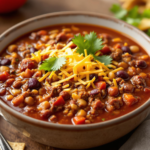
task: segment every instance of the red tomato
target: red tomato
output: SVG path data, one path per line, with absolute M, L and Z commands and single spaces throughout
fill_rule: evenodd
M 11 12 L 17 9 L 23 5 L 26 1 L 27 0 L 0 0 L 0 13 L 6 13 Z
M 111 52 L 110 48 L 106 45 L 102 48 L 101 52 L 104 54 L 109 54 Z
M 113 48 L 116 49 L 121 48 L 121 45 L 118 43 L 114 45 Z
M 56 100 L 53 105 L 56 106 L 60 106 L 65 104 L 65 102 L 62 96 L 59 96 Z
M 85 117 L 79 116 L 77 116 L 73 118 L 73 122 L 75 125 L 84 124 L 85 122 Z
M 100 89 L 100 90 L 105 89 L 106 89 L 106 82 L 102 81 L 98 82 L 95 83 L 96 87 Z

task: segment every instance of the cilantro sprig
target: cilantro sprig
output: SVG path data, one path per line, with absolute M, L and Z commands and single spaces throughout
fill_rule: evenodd
M 52 71 L 56 71 L 60 69 L 66 62 L 66 58 L 64 57 L 56 58 L 58 57 L 51 57 L 47 59 L 41 64 L 41 67 L 40 65 L 39 70 Z
M 100 50 L 105 46 L 101 44 L 103 43 L 103 42 L 101 38 L 98 38 L 95 32 L 90 32 L 90 34 L 85 34 L 87 35 L 83 36 L 80 34 L 78 36 L 74 36 L 73 43 L 77 45 L 77 53 L 85 55 L 84 52 L 85 48 L 86 50 L 88 55 L 91 54 L 93 55 L 94 59 L 99 61 L 105 64 L 106 65 L 110 64 L 112 60 L 113 59 L 109 56 L 105 55 L 99 56 L 95 56 L 95 53 Z
M 134 6 L 132 9 L 128 10 L 124 9 L 118 4 L 113 4 L 111 8 L 110 7 L 110 11 L 114 14 L 116 18 L 120 19 L 136 27 L 138 27 L 140 23 L 143 18 L 150 18 L 150 9 L 146 9 L 142 12 L 144 13 L 139 13 L 139 8 L 138 6 Z M 146 34 L 150 36 L 150 31 L 148 31 L 150 30 L 146 31 Z
M 128 10 L 128 11 L 124 9 L 118 4 L 113 4 L 111 8 L 110 9 L 111 12 L 114 13 L 115 17 L 124 21 L 132 25 L 137 27 L 139 24 L 142 18 L 142 16 L 138 11 L 138 6 L 134 6 L 131 10 Z
M 87 51 L 87 55 L 88 55 L 92 54 L 95 60 L 97 60 L 107 65 L 111 63 L 112 59 L 110 56 L 105 55 L 99 56 L 95 56 L 95 53 L 103 48 L 102 42 L 103 43 L 102 39 L 98 38 L 95 32 L 89 32 L 91 33 L 84 36 L 79 35 L 74 37 L 73 42 L 73 43 L 77 45 L 77 53 L 85 55 L 84 52 L 85 48 Z M 66 57 L 51 57 L 47 59 L 40 65 L 39 70 L 52 71 L 56 71 L 60 69 L 65 63 L 66 65 Z

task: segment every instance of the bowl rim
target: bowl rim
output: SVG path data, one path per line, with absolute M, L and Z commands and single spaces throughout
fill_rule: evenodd
M 136 109 L 122 116 L 118 117 L 114 119 L 103 122 L 94 123 L 90 124 L 78 125 L 72 125 L 64 124 L 52 123 L 36 119 L 30 117 L 18 112 L 6 104 L 1 100 L 0 101 L 0 112 L 2 108 L 10 114 L 19 119 L 27 123 L 41 127 L 57 129 L 64 130 L 75 130 L 73 131 L 80 130 L 86 130 L 93 129 L 102 128 L 114 125 L 125 121 L 128 120 L 142 112 L 142 111 L 148 107 L 150 107 L 150 102 L 149 104 L 150 99 L 149 99 L 139 107 Z M 123 25 L 135 31 L 136 32 L 146 40 L 150 43 L 150 39 L 146 34 L 135 27 L 126 23 L 127 22 L 122 21 L 110 16 L 97 13 L 81 11 L 62 11 L 64 12 L 59 12 L 49 13 L 37 16 L 31 18 L 21 22 L 11 27 L 5 31 L 0 35 L 0 41 L 7 36 L 16 30 L 20 27 L 24 26 L 29 23 L 47 18 L 63 16 L 68 16 L 77 15 L 95 17 L 99 18 L 103 18 L 121 25 Z

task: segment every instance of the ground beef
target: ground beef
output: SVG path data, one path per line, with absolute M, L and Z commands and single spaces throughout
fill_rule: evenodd
M 123 91 L 126 93 L 132 93 L 134 90 L 134 86 L 132 84 L 128 83 L 124 83 L 120 85 L 122 86 L 120 87 L 123 87 Z
M 79 93 L 79 97 L 82 99 L 86 100 L 87 101 L 89 96 L 88 92 L 84 91 L 83 91 Z
M 70 98 L 70 94 L 66 91 L 61 91 L 59 95 L 63 97 L 64 100 L 69 100 Z
M 29 58 L 25 59 L 24 58 L 20 65 L 20 70 L 23 71 L 25 71 L 28 67 L 28 69 L 32 69 L 37 68 L 37 63 L 33 60 Z
M 121 107 L 122 105 L 123 107 L 123 102 L 121 97 L 116 97 L 118 98 L 112 97 L 108 97 L 108 99 L 106 103 L 106 108 L 108 111 L 112 111 L 116 109 L 120 109 Z
M 64 41 L 67 39 L 66 34 L 63 32 L 59 33 L 56 37 L 56 40 L 57 42 Z
M 116 50 L 112 52 L 110 56 L 115 60 L 120 60 L 122 57 L 122 50 L 120 49 L 116 49 Z
M 59 94 L 61 91 L 62 90 L 61 87 L 56 87 L 48 86 L 47 88 L 48 94 L 49 92 L 50 97 L 55 97 L 59 96 Z
M 96 100 L 92 102 L 92 108 L 95 109 L 103 109 L 104 107 L 104 103 L 102 103 L 100 99 L 94 99 Z
M 141 88 L 143 89 L 144 86 L 145 88 L 146 84 L 145 79 L 144 80 L 141 76 L 137 75 L 135 77 L 134 75 L 131 79 L 131 83 L 138 88 L 142 89 Z

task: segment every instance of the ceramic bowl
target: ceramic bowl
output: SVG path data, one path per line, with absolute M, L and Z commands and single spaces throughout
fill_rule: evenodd
M 19 130 L 25 135 L 38 142 L 44 144 L 49 145 L 55 147 L 66 149 L 82 149 L 94 147 L 102 145 L 117 139 L 126 134 L 132 130 L 140 124 L 148 115 L 150 111 L 150 102 L 149 100 L 141 106 L 135 110 L 125 115 L 109 121 L 92 124 L 78 125 L 79 126 L 57 124 L 53 123 L 46 122 L 34 119 L 24 115 L 14 110 L 8 106 L 2 101 L 0 101 L 0 108 L 1 114 L 5 120 L 9 122 Z M 150 45 L 150 41 L 149 37 L 145 35 L 145 34 L 134 27 L 126 23 L 108 16 L 93 13 L 77 12 L 60 12 L 58 13 L 51 13 L 29 19 L 14 26 L 9 29 L 0 35 L 0 51 L 5 48 L 8 44 L 22 35 L 31 31 L 48 26 L 57 24 L 74 23 L 80 23 L 98 25 L 110 28 L 119 31 L 133 39 L 138 43 L 146 50 L 149 55 L 150 51 L 149 49 Z

